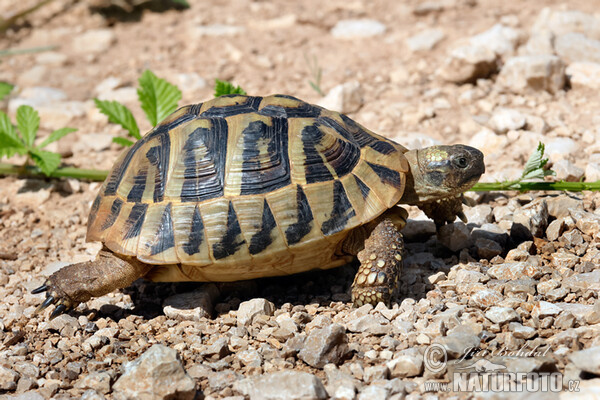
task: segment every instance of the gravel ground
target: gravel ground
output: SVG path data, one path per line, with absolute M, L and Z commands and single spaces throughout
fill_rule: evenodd
M 468 224 L 457 222 L 435 232 L 435 226 L 414 208 L 405 230 L 406 256 L 399 296 L 391 307 L 351 307 L 349 290 L 357 265 L 293 276 L 222 285 L 134 283 L 131 287 L 90 301 L 69 314 L 47 321 L 52 307 L 40 315 L 33 315 L 43 296 L 28 294 L 53 272 L 66 265 L 92 259 L 102 246 L 85 242 L 87 213 L 100 184 L 75 181 L 20 180 L 7 176 L 0 179 L 0 373 L 0 399 L 171 399 L 216 398 L 287 399 L 518 398 L 592 399 L 600 397 L 600 195 L 592 193 L 469 193 Z M 377 1 L 243 1 L 193 2 L 190 10 L 116 12 L 107 0 L 90 2 L 57 0 L 0 39 L 1 49 L 54 45 L 53 51 L 3 58 L 0 79 L 18 85 L 11 97 L 0 104 L 11 116 L 20 104 L 30 104 L 40 111 L 42 136 L 67 124 L 80 130 L 54 145 L 67 165 L 108 170 L 121 150 L 110 139 L 120 131 L 94 108 L 91 98 L 116 99 L 132 107 L 140 121 L 143 114 L 136 103 L 135 82 L 146 67 L 182 87 L 184 104 L 210 99 L 214 78 L 234 80 L 252 94 L 287 93 L 346 113 L 364 125 L 411 148 L 438 143 L 466 143 L 480 148 L 486 155 L 486 182 L 516 177 L 539 140 L 544 142 L 557 179 L 600 181 L 600 96 L 600 20 L 595 2 L 573 1 L 566 5 L 551 1 L 516 3 L 487 0 Z M 564 392 L 512 393 L 467 390 L 447 392 L 431 383 L 444 383 L 469 370 L 498 381 L 507 377 L 490 372 L 525 373 L 531 390 L 549 374 L 561 384 Z M 310 87 L 312 60 L 322 67 L 324 97 Z M 0 0 L 0 14 L 16 11 L 12 0 Z

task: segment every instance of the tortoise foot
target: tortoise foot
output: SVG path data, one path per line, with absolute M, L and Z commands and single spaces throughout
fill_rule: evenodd
M 73 301 L 63 294 L 60 294 L 54 287 L 50 279 L 41 286 L 31 291 L 32 294 L 37 294 L 46 292 L 46 297 L 44 301 L 35 311 L 36 315 L 41 312 L 54 303 L 56 306 L 50 315 L 49 319 L 51 320 L 73 308 L 78 304 Z
M 365 248 L 358 253 L 358 258 L 361 263 L 352 286 L 352 300 L 355 306 L 361 306 L 365 304 L 377 305 L 380 301 L 388 306 L 397 288 L 402 266 L 402 255 L 404 247 L 402 236 L 390 219 L 386 218 L 379 223 L 365 242 Z

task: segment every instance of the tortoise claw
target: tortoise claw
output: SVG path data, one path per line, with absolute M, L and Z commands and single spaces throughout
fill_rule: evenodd
M 35 312 L 36 314 L 42 311 L 49 306 L 54 303 L 56 299 L 52 296 L 48 295 L 50 296 L 47 296 L 44 302 L 39 306 L 38 307 Z
M 31 293 L 34 294 L 38 294 L 47 291 L 49 287 L 47 286 L 49 285 L 45 284 L 37 288 L 32 290 Z
M 56 307 L 52 312 L 49 317 L 49 320 L 52 320 L 58 316 L 62 314 L 67 310 L 67 306 L 64 304 L 60 304 L 56 306 Z

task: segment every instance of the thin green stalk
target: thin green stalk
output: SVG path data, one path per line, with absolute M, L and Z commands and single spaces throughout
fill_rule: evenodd
M 56 178 L 73 178 L 82 180 L 97 181 L 102 181 L 108 176 L 108 171 L 88 169 L 83 169 L 72 167 L 61 167 L 50 174 L 49 177 Z M 14 175 L 26 177 L 33 177 L 46 178 L 47 176 L 36 166 L 18 166 L 6 163 L 0 163 L 0 175 Z
M 577 192 L 586 190 L 593 191 L 600 191 L 600 181 L 590 182 L 567 182 L 563 181 L 557 182 L 529 182 L 507 181 L 506 182 L 486 183 L 477 183 L 470 191 L 504 191 L 508 190 L 527 191 L 570 191 Z
M 5 57 L 15 55 L 34 53 L 48 51 L 56 49 L 57 47 L 56 45 L 53 45 L 49 46 L 45 46 L 29 48 L 21 49 L 12 49 L 0 50 L 0 57 Z

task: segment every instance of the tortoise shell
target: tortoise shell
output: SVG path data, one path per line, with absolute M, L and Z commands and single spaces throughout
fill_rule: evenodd
M 398 202 L 403 194 L 408 168 L 404 147 L 369 131 L 345 115 L 324 109 L 289 96 L 278 95 L 263 97 L 232 95 L 178 109 L 120 156 L 93 203 L 88 222 L 87 241 L 102 241 L 107 248 L 120 255 L 135 257 L 145 263 L 156 265 L 148 278 L 160 281 L 229 281 L 290 274 L 316 268 L 332 268 L 348 262 L 352 257 L 339 255 L 339 245 L 352 229 L 371 221 Z

